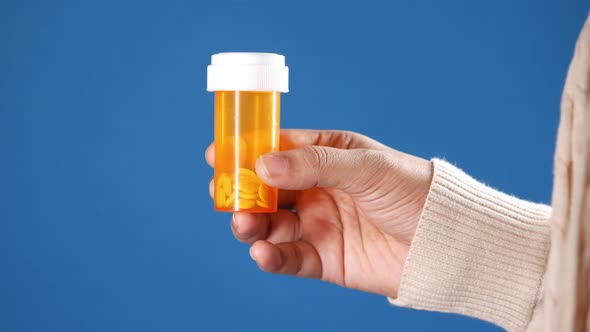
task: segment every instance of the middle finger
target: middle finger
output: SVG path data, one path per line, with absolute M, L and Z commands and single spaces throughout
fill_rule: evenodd
M 246 243 L 251 244 L 259 240 L 265 240 L 272 243 L 279 243 L 293 241 L 300 239 L 302 233 L 300 223 L 297 214 L 289 210 L 280 210 L 276 212 L 268 214 L 254 213 L 234 213 L 232 220 L 231 227 L 235 237 L 240 241 Z

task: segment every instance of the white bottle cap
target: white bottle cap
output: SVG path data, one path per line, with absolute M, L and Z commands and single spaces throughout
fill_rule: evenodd
M 207 69 L 207 91 L 269 91 L 288 92 L 288 68 L 285 64 L 285 56 L 272 53 L 227 52 L 212 55 L 211 62 Z

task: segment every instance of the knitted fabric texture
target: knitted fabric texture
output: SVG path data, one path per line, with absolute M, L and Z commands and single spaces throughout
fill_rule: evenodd
M 551 210 L 549 206 L 527 202 L 497 191 L 475 180 L 456 167 L 442 160 L 433 159 L 434 174 L 430 190 L 405 264 L 397 299 L 390 299 L 392 304 L 413 308 L 462 314 L 492 322 L 510 331 L 524 331 L 527 327 L 539 298 L 550 244 L 550 228 L 549 221 Z

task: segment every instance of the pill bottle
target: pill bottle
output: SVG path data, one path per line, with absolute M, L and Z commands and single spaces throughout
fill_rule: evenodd
M 207 73 L 207 90 L 215 93 L 215 136 L 214 140 L 215 150 L 214 175 L 214 206 L 217 211 L 233 212 L 242 211 L 262 213 L 276 212 L 278 203 L 278 190 L 263 183 L 255 173 L 255 164 L 259 156 L 279 150 L 280 94 L 288 91 L 288 68 L 285 64 L 285 56 L 271 53 L 257 53 L 234 52 L 213 54 Z

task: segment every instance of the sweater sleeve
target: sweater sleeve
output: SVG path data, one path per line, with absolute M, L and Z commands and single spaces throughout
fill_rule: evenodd
M 543 276 L 545 271 L 550 239 L 549 219 L 551 212 L 550 207 L 521 200 L 495 190 L 475 180 L 456 167 L 444 161 L 433 159 L 434 174 L 430 190 L 405 265 L 397 298 L 389 301 L 399 306 L 467 315 L 492 322 L 510 331 L 521 331 L 526 330 L 540 299 Z

